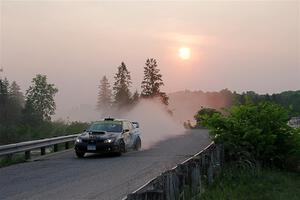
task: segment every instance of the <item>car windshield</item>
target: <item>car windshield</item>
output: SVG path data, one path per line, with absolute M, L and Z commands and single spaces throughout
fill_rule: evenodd
M 122 132 L 122 122 L 118 121 L 110 121 L 108 122 L 104 121 L 102 122 L 98 122 L 91 125 L 88 130 L 90 132 L 99 132 L 103 131 L 110 132 Z

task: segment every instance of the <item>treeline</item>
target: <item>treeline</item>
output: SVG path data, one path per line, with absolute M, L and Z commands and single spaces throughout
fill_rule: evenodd
M 280 105 L 284 107 L 289 110 L 290 110 L 290 115 L 293 116 L 299 116 L 300 114 L 300 90 L 296 91 L 285 91 L 280 93 L 274 94 L 268 95 L 270 94 L 265 94 L 261 95 L 256 93 L 252 91 L 245 92 L 241 94 L 238 94 L 234 92 L 233 95 L 232 99 L 239 104 L 245 104 L 250 101 L 256 104 L 258 103 L 267 101 L 268 102 L 272 102 Z
M 243 105 L 249 102 L 257 103 L 266 101 L 275 103 L 281 105 L 285 108 L 289 110 L 290 117 L 300 116 L 300 90 L 296 91 L 287 91 L 275 94 L 258 94 L 252 91 L 245 92 L 241 93 L 233 92 L 227 89 L 223 89 L 223 90 L 216 92 L 190 91 L 188 90 L 167 94 L 170 98 L 169 102 L 169 106 L 172 110 L 175 116 L 176 117 L 183 121 L 192 120 L 192 116 L 195 114 L 195 110 L 199 110 L 203 107 L 204 108 L 213 108 L 218 110 L 222 110 L 224 108 L 229 108 L 235 105 Z
M 39 74 L 32 79 L 32 83 L 26 91 L 25 96 L 21 91 L 19 85 L 14 81 L 10 84 L 8 78 L 0 79 L 0 145 L 5 144 L 18 142 L 22 141 L 42 138 L 75 133 L 85 128 L 88 124 L 76 122 L 69 124 L 62 122 L 51 122 L 51 116 L 55 114 L 56 105 L 54 99 L 54 97 L 58 90 L 54 85 L 47 82 L 47 76 Z
M 10 84 L 8 78 L 0 79 L 0 145 L 23 141 L 43 138 L 61 135 L 72 134 L 79 132 L 86 128 L 89 124 L 78 122 L 66 123 L 63 121 L 51 121 L 51 116 L 55 115 L 56 106 L 54 98 L 58 91 L 55 85 L 47 82 L 47 76 L 38 74 L 33 78 L 30 86 L 26 91 L 25 96 L 21 91 L 19 85 L 14 81 Z M 144 68 L 144 78 L 141 84 L 141 95 L 136 90 L 133 94 L 130 90 L 132 82 L 130 73 L 124 62 L 117 68 L 112 89 L 108 80 L 105 75 L 100 82 L 97 103 L 97 109 L 102 113 L 103 117 L 109 115 L 114 115 L 130 109 L 142 98 L 159 98 L 163 104 L 168 105 L 168 98 L 166 93 L 162 92 L 160 87 L 164 85 L 162 80 L 162 76 L 158 67 L 156 59 L 151 58 L 146 60 Z
M 143 80 L 141 84 L 141 93 L 139 94 L 137 90 L 132 93 L 130 90 L 132 82 L 130 73 L 125 63 L 123 61 L 117 69 L 117 71 L 114 77 L 114 82 L 112 88 L 106 76 L 101 79 L 99 87 L 97 103 L 97 110 L 101 112 L 104 117 L 110 114 L 114 114 L 129 110 L 142 98 L 158 98 L 163 104 L 168 105 L 168 97 L 165 92 L 161 92 L 161 88 L 164 84 L 162 80 L 162 76 L 158 67 L 157 60 L 153 58 L 150 58 L 146 60 L 144 68 L 144 76 Z

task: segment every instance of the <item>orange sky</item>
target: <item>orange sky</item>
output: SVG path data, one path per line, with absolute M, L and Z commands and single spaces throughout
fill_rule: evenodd
M 4 69 L 4 74 L 10 80 L 16 80 L 24 91 L 28 86 L 33 76 L 38 73 L 46 74 L 51 82 L 55 83 L 60 90 L 56 98 L 59 109 L 82 104 L 95 104 L 99 80 L 103 75 L 107 75 L 111 81 L 118 65 L 123 61 L 127 64 L 132 76 L 133 82 L 132 90 L 139 89 L 142 78 L 144 62 L 149 57 L 157 58 L 165 83 L 164 90 L 168 92 L 187 89 L 196 90 L 219 90 L 225 88 L 238 91 L 252 90 L 262 93 L 268 93 L 300 89 L 300 45 L 299 30 L 300 24 L 299 1 L 279 2 L 272 1 L 258 2 L 243 1 L 235 2 L 230 1 L 218 2 L 138 2 L 62 1 L 1 1 L 1 23 L 0 64 Z M 178 57 L 178 48 L 185 46 L 191 49 L 191 57 L 187 60 L 183 60 Z

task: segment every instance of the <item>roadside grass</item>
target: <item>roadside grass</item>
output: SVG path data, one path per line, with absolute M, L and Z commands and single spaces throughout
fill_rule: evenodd
M 211 186 L 209 186 L 205 192 L 201 194 L 201 197 L 195 199 L 208 200 L 258 200 L 300 200 L 300 173 L 281 171 L 277 169 L 238 169 L 234 167 L 227 167 L 219 177 L 215 181 Z
M 4 156 L 0 157 L 0 168 L 3 167 L 19 163 L 24 162 L 26 161 L 24 155 L 16 154 L 14 155 Z

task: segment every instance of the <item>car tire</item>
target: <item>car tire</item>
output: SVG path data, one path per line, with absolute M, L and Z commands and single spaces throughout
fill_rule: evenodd
M 134 148 L 135 151 L 139 151 L 141 148 L 141 141 L 140 137 L 137 137 Z
M 85 152 L 83 152 L 75 151 L 77 157 L 79 158 L 83 158 L 85 154 Z
M 116 153 L 120 156 L 121 154 L 126 152 L 126 149 L 125 144 L 123 140 L 120 140 L 119 145 L 119 152 Z

